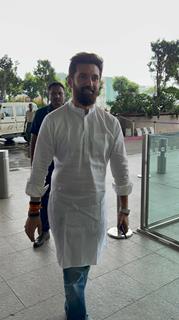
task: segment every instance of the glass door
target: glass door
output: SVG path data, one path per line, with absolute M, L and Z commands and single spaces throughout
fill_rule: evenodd
M 150 135 L 146 136 L 143 145 L 142 185 L 141 214 L 141 229 L 146 232 L 179 246 L 179 133 L 174 134 Z

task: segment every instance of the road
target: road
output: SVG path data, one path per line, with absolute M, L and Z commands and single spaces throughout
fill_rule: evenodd
M 19 168 L 22 167 L 30 167 L 29 147 L 25 141 L 22 137 L 20 137 L 14 139 L 14 144 L 12 145 L 6 145 L 4 139 L 0 139 L 0 149 L 3 150 L 8 150 L 9 152 L 9 162 L 10 170 L 14 170 Z M 128 155 L 132 155 L 134 154 L 141 153 L 141 149 L 142 141 L 137 139 L 133 140 L 133 139 L 126 138 L 125 141 L 126 148 L 127 152 Z
M 14 138 L 14 144 L 12 145 L 6 145 L 4 139 L 0 139 L 0 149 L 3 150 L 8 150 L 9 152 L 9 162 L 10 170 L 15 169 L 22 167 L 30 167 L 30 166 L 29 147 L 23 138 L 19 137 L 20 138 Z

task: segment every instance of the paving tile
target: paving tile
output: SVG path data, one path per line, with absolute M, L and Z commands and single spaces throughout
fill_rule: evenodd
M 51 235 L 50 240 L 46 242 L 46 244 L 50 249 L 56 253 L 56 249 L 53 237 L 52 232 Z
M 146 236 L 139 232 L 135 233 L 134 234 L 131 238 L 131 242 L 132 241 L 145 247 L 145 248 L 150 250 L 154 252 L 158 251 L 160 249 L 165 247 L 164 244 L 159 242 L 159 241 L 151 239 L 150 237 Z
M 23 311 L 16 313 L 12 316 L 7 317 L 5 320 L 56 320 L 63 320 L 65 319 L 64 306 L 64 297 L 60 294 L 58 294 L 44 301 L 33 306 L 23 310 Z
M 179 277 L 179 269 L 178 264 L 175 263 L 161 256 L 154 253 L 152 254 L 151 254 L 136 260 L 120 268 L 123 271 L 134 279 L 138 281 L 147 287 L 147 288 L 155 290 L 166 284 L 171 282 Z
M 0 281 L 0 319 L 4 319 L 4 318 L 9 316 L 9 315 L 14 313 L 20 310 L 24 309 L 24 305 L 22 303 L 16 296 L 5 282 Z
M 179 309 L 173 306 L 172 304 L 168 303 L 156 294 L 152 294 L 147 296 L 140 300 L 124 308 L 123 309 L 107 318 L 105 319 L 108 320 L 120 320 L 118 319 L 125 320 L 178 320 L 179 318 Z
M 13 220 L 11 219 L 10 221 L 2 222 L 0 225 L 0 231 L 1 237 L 4 236 L 11 236 L 13 234 L 24 231 L 24 229 L 25 219 L 23 218 L 21 219 Z
M 109 238 L 111 241 L 111 245 L 116 247 L 116 249 L 123 251 L 124 255 L 126 252 L 128 253 L 132 256 L 138 258 L 142 257 L 149 254 L 153 253 L 152 250 L 146 248 L 140 243 L 139 243 L 132 241 L 134 234 L 133 236 L 127 239 L 118 240 L 110 238 Z
M 18 197 L 14 199 L 14 198 L 12 195 L 9 199 L 3 200 L 1 200 L 1 215 L 6 215 L 12 219 L 15 220 L 28 216 L 27 215 L 28 206 L 29 198 L 25 196 L 27 195 L 23 195 L 24 200 L 23 202 L 21 197 L 20 200 Z
M 26 235 L 24 231 L 23 229 L 23 231 L 16 233 L 6 237 L 4 237 L 4 240 L 15 250 L 13 251 L 18 251 L 33 247 L 33 243 L 30 240 Z
M 32 248 L 18 252 L 13 253 L 6 256 L 4 258 L 0 263 L 0 274 L 2 278 L 7 279 L 11 279 L 18 276 L 31 271 L 35 269 L 38 269 L 53 262 L 56 262 L 56 256 L 54 252 L 47 247 L 43 247 L 39 249 L 41 250 L 35 250 Z
M 0 237 L 0 260 L 2 260 L 4 256 L 5 256 L 14 252 L 15 252 L 14 248 L 7 242 L 5 238 Z
M 8 285 L 22 302 L 27 307 L 31 306 L 40 302 L 59 293 L 63 294 L 64 291 L 63 286 L 63 279 L 62 270 L 56 262 L 50 265 L 27 273 L 20 276 L 7 281 Z
M 179 278 L 175 280 L 159 289 L 156 293 L 161 297 L 178 308 L 179 310 Z
M 166 259 L 171 260 L 179 264 L 179 254 L 178 250 L 172 248 L 167 246 L 166 246 L 162 248 L 157 251 L 157 254 L 162 255 L 162 256 L 168 258 Z
M 134 280 L 130 277 L 126 275 L 121 271 L 116 270 L 95 279 L 89 282 L 87 288 L 87 303 L 90 314 L 92 318 L 97 319 L 102 319 L 108 316 L 126 306 L 134 302 L 138 299 L 143 297 L 150 292 L 150 291 L 138 282 Z
M 7 213 L 2 212 L 1 207 L 0 210 L 0 223 L 10 222 L 12 219 L 11 217 L 7 215 Z
M 96 266 L 92 266 L 89 276 L 91 280 L 103 274 L 111 271 L 116 269 L 137 259 L 151 253 L 151 251 L 142 246 L 130 241 L 130 239 L 125 240 L 118 240 L 110 238 L 108 238 L 108 244 L 101 257 L 99 264 Z

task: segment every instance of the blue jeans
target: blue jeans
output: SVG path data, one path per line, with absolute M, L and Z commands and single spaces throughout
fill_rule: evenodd
M 65 304 L 65 308 L 67 319 L 68 320 L 87 320 L 88 318 L 86 311 L 85 296 L 85 288 L 90 267 L 91 266 L 86 266 L 84 267 L 75 267 L 63 269 L 64 283 L 65 295 L 66 299 Z

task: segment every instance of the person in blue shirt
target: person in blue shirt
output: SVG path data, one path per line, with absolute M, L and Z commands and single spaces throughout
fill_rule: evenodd
M 48 89 L 48 93 L 50 104 L 45 107 L 41 108 L 37 110 L 31 127 L 31 143 L 30 147 L 31 153 L 31 162 L 32 164 L 37 137 L 42 123 L 45 116 L 54 110 L 60 107 L 64 104 L 65 99 L 65 95 L 64 88 L 63 84 L 59 82 L 54 82 L 49 85 Z M 48 173 L 46 177 L 45 184 L 49 185 L 47 190 L 41 200 L 41 206 L 40 215 L 42 223 L 42 232 L 35 240 L 33 245 L 35 249 L 43 245 L 45 241 L 49 239 L 50 237 L 49 229 L 50 229 L 49 225 L 47 208 L 51 184 L 51 177 L 54 167 L 53 161 L 48 169 Z

